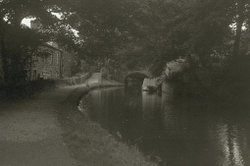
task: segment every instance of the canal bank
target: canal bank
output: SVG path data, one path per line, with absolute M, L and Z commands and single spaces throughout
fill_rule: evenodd
M 134 146 L 130 146 L 125 143 L 119 141 L 119 140 L 109 133 L 109 131 L 101 127 L 101 125 L 96 122 L 90 120 L 86 113 L 87 110 L 83 110 L 79 111 L 77 107 L 79 103 L 80 99 L 87 97 L 86 95 L 92 90 L 105 87 L 111 87 L 122 86 L 122 84 L 112 81 L 103 81 L 100 83 L 93 83 L 92 81 L 88 81 L 88 86 L 76 88 L 67 98 L 63 103 L 62 101 L 61 109 L 62 111 L 58 112 L 58 117 L 60 125 L 63 130 L 62 135 L 65 143 L 73 157 L 82 165 L 93 166 L 156 166 L 157 164 L 150 161 Z

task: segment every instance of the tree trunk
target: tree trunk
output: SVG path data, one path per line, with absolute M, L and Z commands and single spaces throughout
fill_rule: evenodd
M 6 83 L 8 79 L 8 64 L 7 64 L 8 62 L 6 53 L 5 40 L 5 32 L 4 25 L 1 25 L 2 28 L 0 32 L 0 42 L 1 58 L 0 56 L 1 61 L 1 65 L 0 67 L 2 68 L 1 71 L 2 69 L 3 79 L 3 84 L 7 84 Z

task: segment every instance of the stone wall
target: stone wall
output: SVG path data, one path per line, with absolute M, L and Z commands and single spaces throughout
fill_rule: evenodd
M 167 77 L 171 79 L 172 78 L 176 76 L 174 75 L 178 75 L 181 74 L 186 71 L 189 67 L 189 62 L 185 59 L 176 59 L 178 60 L 174 60 L 167 63 L 166 66 L 164 73 Z
M 62 65 L 62 51 L 58 50 L 60 49 L 55 49 L 51 47 L 41 46 L 37 55 L 32 57 L 32 64 L 30 76 L 31 76 L 31 80 L 44 79 L 59 79 L 62 73 L 61 67 Z
M 63 86 L 76 85 L 80 84 L 85 83 L 85 82 L 91 75 L 90 73 L 86 73 L 84 74 L 75 76 L 66 78 L 59 80 L 56 81 L 56 85 L 59 86 Z

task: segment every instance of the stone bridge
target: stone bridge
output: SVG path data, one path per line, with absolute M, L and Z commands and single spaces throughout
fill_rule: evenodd
M 129 79 L 131 79 L 138 80 L 143 82 L 144 78 L 149 78 L 151 76 L 150 72 L 149 72 L 146 70 L 140 70 L 136 71 L 130 71 L 126 74 L 124 79 L 125 85 L 128 83 Z

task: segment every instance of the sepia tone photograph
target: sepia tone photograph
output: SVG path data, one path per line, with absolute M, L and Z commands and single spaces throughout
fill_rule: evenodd
M 0 166 L 250 166 L 250 0 L 0 0 Z

